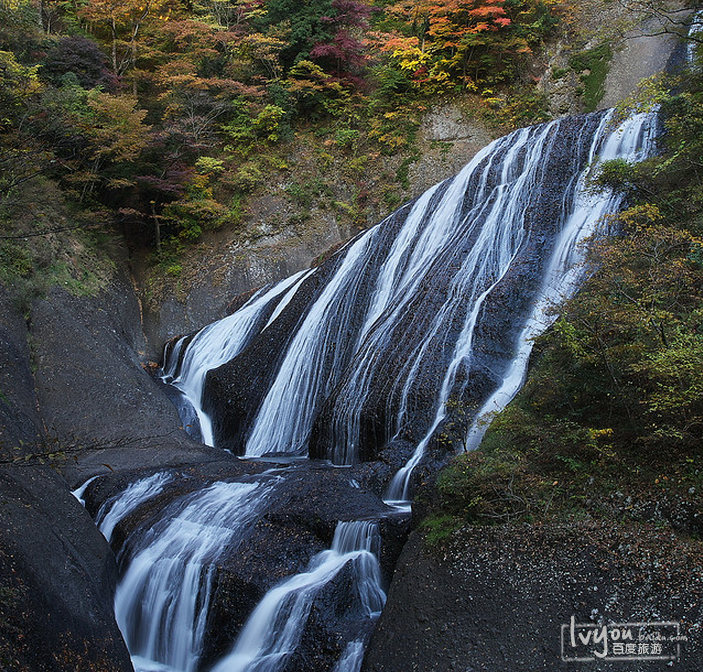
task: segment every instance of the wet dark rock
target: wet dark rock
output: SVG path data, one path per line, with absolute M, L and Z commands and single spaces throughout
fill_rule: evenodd
M 230 450 L 236 454 L 243 454 L 251 425 L 286 353 L 286 349 L 303 319 L 306 308 L 316 300 L 324 290 L 325 285 L 340 263 L 340 256 L 334 256 L 307 279 L 281 314 L 267 329 L 253 339 L 235 358 L 219 367 L 208 372 L 203 393 L 203 408 L 211 416 L 216 446 Z M 352 346 L 341 337 L 337 343 L 340 348 Z M 262 315 L 262 321 L 267 320 L 273 307 Z
M 355 577 L 351 563 L 347 563 L 340 571 L 317 595 L 311 607 L 310 613 L 301 640 L 301 644 L 284 666 L 285 672 L 326 672 L 331 669 L 344 652 L 347 642 L 365 638 L 374 626 L 376 621 L 366 616 L 355 586 Z
M 0 668 L 9 671 L 53 672 L 92 668 L 113 672 L 131 671 L 131 663 L 112 613 L 112 602 L 117 575 L 113 555 L 85 510 L 71 494 L 66 483 L 46 462 L 57 464 L 57 459 L 45 455 L 57 448 L 42 435 L 31 371 L 27 328 L 4 289 L 0 287 L 0 474 Z
M 422 274 L 402 298 L 395 297 L 397 312 L 380 327 L 380 321 L 362 333 L 378 275 L 411 209 L 411 203 L 322 262 L 314 274 L 307 279 L 276 321 L 256 335 L 235 358 L 207 374 L 203 405 L 213 420 L 217 445 L 243 454 L 264 400 L 295 337 L 313 307 L 352 249 L 360 253 L 325 309 L 323 333 L 315 338 L 326 347 L 315 353 L 315 373 L 320 383 L 304 402 L 313 422 L 294 438 L 300 444 L 284 448 L 302 455 L 344 463 L 381 461 L 396 466 L 405 456 L 407 443 L 417 445 L 432 427 L 437 413 L 438 395 L 477 296 L 491 289 L 478 314 L 470 352 L 454 377 L 446 410 L 451 431 L 442 426 L 433 434 L 443 439 L 446 453 L 461 445 L 462 436 L 489 395 L 500 385 L 513 359 L 517 342 L 544 281 L 544 273 L 575 190 L 575 176 L 588 164 L 591 138 L 601 121 L 599 114 L 566 119 L 545 127 L 540 162 L 528 197 L 515 206 L 520 210 L 521 226 L 508 227 L 499 234 L 509 240 L 499 254 L 510 254 L 511 263 L 495 277 L 499 264 L 489 259 L 485 276 L 477 264 L 476 276 L 459 272 L 481 239 L 484 221 L 505 184 L 524 172 L 528 161 L 535 166 L 534 144 L 500 140 L 490 157 L 481 158 L 481 168 L 468 175 L 454 228 L 431 259 L 426 259 Z M 430 195 L 425 218 L 416 230 L 426 232 L 430 215 L 453 184 L 447 180 Z M 406 241 L 406 252 L 418 244 L 419 235 Z M 502 161 L 510 156 L 510 168 Z
M 152 465 L 176 465 L 219 456 L 216 452 L 192 440 L 183 430 L 176 409 L 162 389 L 145 370 L 139 354 L 144 349 L 144 340 L 139 328 L 139 310 L 132 290 L 126 279 L 117 276 L 106 290 L 95 297 L 74 297 L 55 286 L 47 297 L 34 305 L 31 314 L 31 335 L 37 399 L 48 439 L 61 449 L 68 450 L 70 459 L 62 464 L 63 474 L 73 486 L 95 474 L 113 469 L 130 469 Z
M 128 653 L 114 619 L 112 604 L 117 576 L 114 558 L 106 542 L 96 529 L 90 517 L 68 490 L 64 481 L 49 467 L 7 467 L 0 470 L 0 642 L 0 666 L 3 670 L 62 671 L 85 669 L 126 672 L 132 669 Z
M 31 369 L 27 327 L 24 319 L 14 305 L 11 297 L 4 287 L 0 284 L 0 457 L 4 462 L 28 454 L 29 450 L 22 450 L 21 443 L 32 445 L 40 439 L 40 420 L 38 416 Z

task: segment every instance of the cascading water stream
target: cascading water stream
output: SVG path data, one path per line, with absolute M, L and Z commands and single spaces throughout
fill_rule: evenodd
M 129 485 L 123 493 L 107 500 L 98 511 L 95 521 L 99 529 L 109 543 L 112 538 L 112 534 L 117 523 L 128 515 L 146 501 L 162 492 L 164 486 L 172 480 L 172 475 L 167 472 L 158 472 L 146 478 L 137 481 Z
M 449 401 L 482 410 L 489 397 L 508 399 L 520 382 L 527 355 L 523 342 L 533 336 L 545 304 L 571 285 L 569 266 L 578 261 L 577 243 L 595 230 L 596 223 L 619 204 L 607 194 L 584 197 L 585 176 L 597 155 L 636 161 L 649 146 L 653 119 L 640 115 L 626 122 L 625 131 L 611 131 L 605 115 L 599 114 L 522 129 L 496 141 L 476 155 L 457 177 L 433 188 L 408 207 L 358 237 L 329 261 L 334 265 L 320 290 L 311 289 L 317 278 L 302 273 L 256 295 L 243 309 L 198 333 L 181 353 L 174 347 L 164 370 L 178 373 L 176 381 L 199 408 L 206 372 L 226 362 L 244 381 L 258 368 L 246 362 L 256 355 L 258 341 L 263 338 L 269 376 L 264 393 L 250 410 L 239 410 L 235 421 L 220 416 L 219 428 L 237 427 L 237 444 L 222 444 L 246 455 L 283 454 L 324 456 L 341 465 L 367 459 L 368 441 L 389 445 L 410 435 L 415 451 L 388 491 L 388 499 L 407 499 L 410 474 L 447 418 Z M 271 358 L 271 321 L 296 310 L 291 337 L 281 340 L 280 353 Z M 509 283 L 523 283 L 510 311 L 500 306 L 501 296 L 516 292 Z M 487 327 L 493 314 L 503 311 L 502 323 Z M 485 340 L 491 329 L 500 333 Z
M 259 456 L 267 452 L 279 453 L 304 454 L 307 450 L 306 443 L 320 394 L 328 393 L 334 376 L 324 378 L 326 369 L 334 372 L 338 367 L 337 363 L 324 367 L 321 360 L 329 351 L 336 352 L 335 331 L 329 328 L 330 323 L 344 311 L 343 298 L 358 276 L 358 268 L 364 263 L 365 254 L 374 236 L 370 235 L 358 238 L 350 247 L 341 266 L 312 306 L 289 347 L 274 382 L 270 387 L 256 418 L 246 446 L 246 455 Z
M 269 591 L 253 612 L 241 632 L 232 652 L 220 661 L 210 672 L 278 672 L 299 644 L 315 596 L 349 564 L 354 574 L 354 590 L 363 614 L 370 619 L 375 619 L 380 613 L 385 602 L 377 556 L 381 544 L 377 524 L 369 521 L 339 522 L 336 529 L 331 549 L 315 555 L 304 573 L 293 575 Z M 352 671 L 360 664 L 359 647 L 356 641 L 349 644 L 337 666 L 344 670 Z
M 363 659 L 366 643 L 363 639 L 357 639 L 348 644 L 342 656 L 331 672 L 359 672 Z
M 257 482 L 237 483 L 216 482 L 205 489 L 176 499 L 162 513 L 160 519 L 153 527 L 147 522 L 129 536 L 118 557 L 121 566 L 126 566 L 115 596 L 115 615 L 133 659 L 136 671 L 167 670 L 174 672 L 193 672 L 197 667 L 202 649 L 216 561 L 226 548 L 230 553 L 249 532 L 277 481 L 276 478 L 267 477 Z M 165 483 L 164 474 L 156 474 L 132 485 L 120 496 L 111 501 L 102 522 L 111 530 L 118 520 L 161 491 Z
M 486 430 L 489 418 L 507 405 L 517 392 L 523 381 L 534 338 L 545 330 L 556 317 L 548 311 L 575 292 L 581 275 L 582 241 L 595 233 L 607 214 L 617 212 L 621 198 L 609 192 L 594 193 L 588 189 L 587 179 L 597 162 L 619 158 L 631 161 L 643 160 L 651 149 L 654 137 L 654 118 L 650 115 L 639 114 L 630 118 L 614 132 L 608 132 L 609 116 L 604 116 L 591 143 L 586 170 L 576 177 L 576 186 L 572 193 L 572 200 L 543 277 L 543 284 L 517 340 L 517 349 L 501 383 L 481 407 L 467 433 L 464 449 L 471 450 L 477 446 Z M 419 464 L 432 437 L 446 416 L 450 395 L 455 388 L 457 371 L 472 354 L 472 339 L 478 315 L 486 298 L 506 273 L 512 259 L 500 267 L 498 279 L 477 297 L 460 336 L 457 340 L 453 356 L 443 381 L 433 423 L 404 467 L 399 470 L 388 487 L 386 500 L 397 504 L 410 499 L 410 478 L 414 468 Z M 508 212 L 508 219 L 503 208 L 496 210 L 500 225 L 515 222 L 514 213 Z M 523 185 L 516 185 L 522 193 Z
M 200 424 L 200 430 L 203 443 L 213 446 L 214 442 L 210 418 L 202 409 L 202 395 L 205 378 L 208 371 L 230 360 L 245 346 L 252 335 L 258 332 L 272 305 L 276 306 L 275 312 L 270 316 L 264 328 L 268 326 L 288 303 L 303 280 L 313 273 L 313 269 L 296 273 L 265 291 L 259 291 L 240 309 L 227 317 L 202 329 L 189 341 L 185 338 L 179 339 L 168 354 L 163 371 L 163 380 L 181 391 L 194 407 Z M 187 342 L 186 351 L 182 352 Z
M 581 282 L 584 270 L 582 266 L 585 240 L 598 232 L 606 222 L 607 215 L 617 212 L 621 202 L 621 197 L 606 191 L 594 192 L 588 188 L 588 174 L 584 173 L 579 178 L 573 210 L 559 238 L 545 275 L 542 290 L 520 335 L 516 354 L 501 384 L 482 406 L 468 430 L 464 447 L 467 451 L 477 447 L 495 414 L 504 408 L 514 397 L 524 381 L 529 357 L 535 338 L 549 327 L 556 318 L 555 306 L 573 296 Z M 641 161 L 651 153 L 655 137 L 655 118 L 648 114 L 638 114 L 630 118 L 613 133 L 608 134 L 596 157 L 596 146 L 592 146 L 589 166 L 618 158 L 633 162 Z M 608 120 L 607 116 L 598 134 L 603 135 Z

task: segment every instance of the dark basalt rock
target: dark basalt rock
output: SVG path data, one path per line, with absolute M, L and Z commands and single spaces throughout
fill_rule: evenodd
M 0 666 L 3 670 L 62 671 L 85 669 L 99 669 L 108 672 L 130 672 L 132 668 L 128 653 L 114 619 L 112 605 L 117 576 L 113 555 L 87 513 L 70 493 L 61 478 L 48 467 L 17 467 L 0 469 L 0 490 L 3 496 L 0 511 L 0 605 Z
M 670 668 L 687 672 L 698 672 L 703 651 L 698 633 L 703 615 L 703 561 L 699 541 L 686 539 L 653 524 L 572 523 L 467 528 L 455 534 L 439 548 L 426 547 L 419 532 L 412 535 L 398 563 L 383 614 L 368 646 L 361 672 L 438 672 L 476 670 L 487 672 L 558 672 L 570 668 L 608 672 L 659 672 Z M 680 623 L 680 634 L 688 639 L 680 644 L 680 657 L 677 661 L 613 660 L 611 640 L 610 659 L 568 664 L 562 660 L 561 625 L 568 625 L 572 615 L 577 623 L 607 624 L 670 621 Z M 564 653 L 569 656 L 569 638 Z
M 216 445 L 241 456 L 244 452 L 249 427 L 253 421 L 285 354 L 286 347 L 293 338 L 304 308 L 316 300 L 324 289 L 326 282 L 336 267 L 336 262 L 319 269 L 307 278 L 289 305 L 272 325 L 262 333 L 233 359 L 219 367 L 208 372 L 203 393 L 203 409 L 212 419 Z M 261 316 L 262 322 L 268 319 L 273 307 Z
M 84 669 L 99 669 L 108 672 L 129 672 L 132 666 L 112 613 L 112 603 L 117 574 L 112 553 L 87 513 L 71 494 L 65 481 L 50 467 L 39 463 L 45 453 L 57 450 L 53 443 L 43 441 L 30 367 L 26 325 L 14 308 L 5 290 L 0 286 L 0 462 L 0 659 L 0 669 L 9 671 L 55 672 Z
M 351 564 L 347 563 L 333 579 L 320 590 L 313 602 L 302 636 L 300 645 L 282 668 L 286 672 L 328 672 L 342 655 L 348 642 L 366 638 L 375 625 L 375 621 L 365 615 L 355 587 L 354 572 Z

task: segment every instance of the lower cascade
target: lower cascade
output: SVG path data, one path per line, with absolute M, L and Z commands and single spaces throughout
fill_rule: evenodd
M 436 186 L 377 225 L 357 236 L 321 265 L 259 290 L 234 314 L 166 346 L 163 379 L 182 392 L 196 411 L 185 416 L 206 443 L 252 459 L 237 461 L 237 474 L 187 475 L 164 470 L 132 481 L 93 506 L 97 524 L 117 553 L 121 576 L 115 603 L 116 617 L 139 672 L 359 672 L 365 643 L 384 604 L 389 571 L 382 568 L 388 521 L 408 510 L 418 475 L 456 450 L 476 448 L 492 415 L 510 401 L 523 381 L 533 338 L 552 322 L 554 305 L 574 292 L 581 278 L 582 242 L 603 230 L 607 216 L 618 211 L 619 198 L 588 186 L 599 160 L 643 160 L 652 150 L 657 119 L 641 113 L 616 126 L 610 111 L 564 119 L 519 130 L 488 145 L 454 178 Z M 256 560 L 266 556 L 254 546 L 268 529 L 282 543 L 270 577 L 259 577 Z M 289 491 L 303 483 L 311 487 L 295 500 L 309 512 L 303 533 Z M 336 622 L 325 631 L 331 654 L 322 655 L 313 641 L 326 618 Z M 100 478 L 75 492 L 88 501 Z M 248 596 L 252 606 L 240 605 L 227 591 Z M 328 501 L 315 501 L 310 492 L 320 493 L 323 482 Z M 231 569 L 238 559 L 244 570 Z
M 305 572 L 291 577 L 268 592 L 252 614 L 241 633 L 232 652 L 213 668 L 212 672 L 274 672 L 283 668 L 286 657 L 292 653 L 300 640 L 302 629 L 316 593 L 348 564 L 352 567 L 354 591 L 367 617 L 374 618 L 379 615 L 385 602 L 385 594 L 382 588 L 377 556 L 380 539 L 375 523 L 364 521 L 340 522 L 335 532 L 332 548 L 315 556 Z M 358 647 L 351 643 L 352 648 L 340 662 L 341 669 L 353 669 L 358 656 L 351 658 Z
M 360 668 L 365 642 L 386 600 L 379 561 L 381 538 L 377 521 L 338 521 L 330 548 L 313 555 L 305 570 L 273 584 L 247 619 L 231 649 L 213 665 L 202 666 L 202 661 L 208 617 L 219 561 L 224 553 L 235 554 L 252 530 L 254 523 L 267 514 L 267 505 L 283 479 L 268 471 L 241 482 L 213 482 L 209 487 L 176 497 L 154 517 L 148 511 L 150 502 L 176 481 L 171 473 L 160 472 L 134 482 L 121 493 L 107 500 L 96 516 L 99 528 L 109 541 L 116 526 L 135 513 L 140 519 L 124 542 L 117 556 L 123 574 L 115 597 L 115 613 L 137 672 L 192 672 L 206 668 L 214 672 L 272 672 L 285 669 L 305 633 L 314 604 L 331 602 L 338 619 L 349 622 L 346 646 L 334 666 L 340 672 L 356 672 Z M 320 595 L 336 581 L 342 586 L 342 600 Z

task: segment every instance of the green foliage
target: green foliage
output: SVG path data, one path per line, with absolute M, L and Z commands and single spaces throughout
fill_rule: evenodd
M 252 123 L 253 130 L 257 137 L 263 138 L 269 142 L 274 143 L 280 139 L 280 134 L 281 124 L 285 116 L 285 110 L 277 105 L 269 104 L 259 113 Z
M 0 242 L 0 279 L 5 283 L 13 280 L 17 278 L 29 278 L 34 271 L 34 261 L 28 249 L 17 242 L 5 240 Z
M 36 171 L 36 164 L 28 159 L 33 172 L 28 179 L 18 180 L 13 188 L 0 197 L 0 282 L 13 292 L 19 309 L 24 313 L 35 298 L 43 296 L 49 287 L 56 284 L 76 295 L 94 294 L 103 287 L 112 275 L 114 264 L 108 259 L 112 250 L 113 238 L 105 219 L 105 214 L 77 207 L 66 201 L 62 192 L 55 183 Z M 6 165 L 18 159 L 10 152 Z M 31 150 L 22 150 L 31 156 Z
M 195 166 L 199 173 L 203 175 L 214 175 L 219 174 L 225 171 L 225 165 L 222 160 L 212 157 L 199 157 L 195 163 Z
M 331 196 L 331 191 L 329 187 L 322 178 L 317 177 L 309 180 L 303 183 L 298 182 L 294 182 L 287 186 L 285 190 L 289 199 L 300 207 L 305 211 L 309 211 L 315 201 L 324 196 Z
M 422 523 L 426 543 L 431 547 L 441 546 L 444 542 L 448 540 L 453 532 L 461 528 L 461 520 L 453 516 L 445 514 L 435 514 L 425 519 Z
M 221 225 L 223 217 L 227 215 L 228 209 L 213 198 L 213 189 L 210 183 L 210 174 L 192 174 L 186 184 L 183 196 L 177 200 L 170 203 L 164 207 L 162 216 L 165 221 L 171 223 L 178 231 L 178 237 L 184 241 L 194 242 L 200 238 L 204 229 L 214 229 Z
M 281 59 L 285 67 L 290 67 L 296 63 L 309 57 L 310 52 L 316 43 L 332 38 L 326 23 L 320 19 L 325 16 L 331 16 L 331 0 L 313 0 L 303 3 L 292 0 L 266 0 L 266 13 L 257 21 L 257 25 L 264 30 L 271 30 L 277 27 L 279 33 L 285 34 L 286 45 L 281 53 Z
M 583 85 L 582 95 L 586 112 L 595 110 L 605 92 L 604 88 L 612 57 L 612 51 L 609 43 L 604 43 L 591 49 L 573 54 L 568 61 L 572 70 L 580 74 L 580 79 Z
M 520 127 L 549 120 L 547 100 L 544 95 L 532 89 L 520 87 L 509 88 L 499 95 L 495 95 L 494 91 L 490 89 L 485 90 L 481 99 L 482 105 L 480 112 L 481 117 L 489 124 L 500 130 L 508 131 Z
M 637 182 L 636 165 L 621 158 L 606 161 L 600 164 L 597 176 L 593 180 L 594 185 L 598 187 L 619 191 L 626 191 L 631 192 Z
M 343 128 L 336 131 L 335 136 L 335 142 L 339 148 L 351 148 L 357 143 L 360 137 L 360 133 L 358 129 Z
M 369 138 L 377 144 L 384 155 L 392 155 L 401 151 L 409 150 L 413 147 L 419 128 L 417 113 L 420 109 L 416 106 L 388 111 L 370 120 Z

